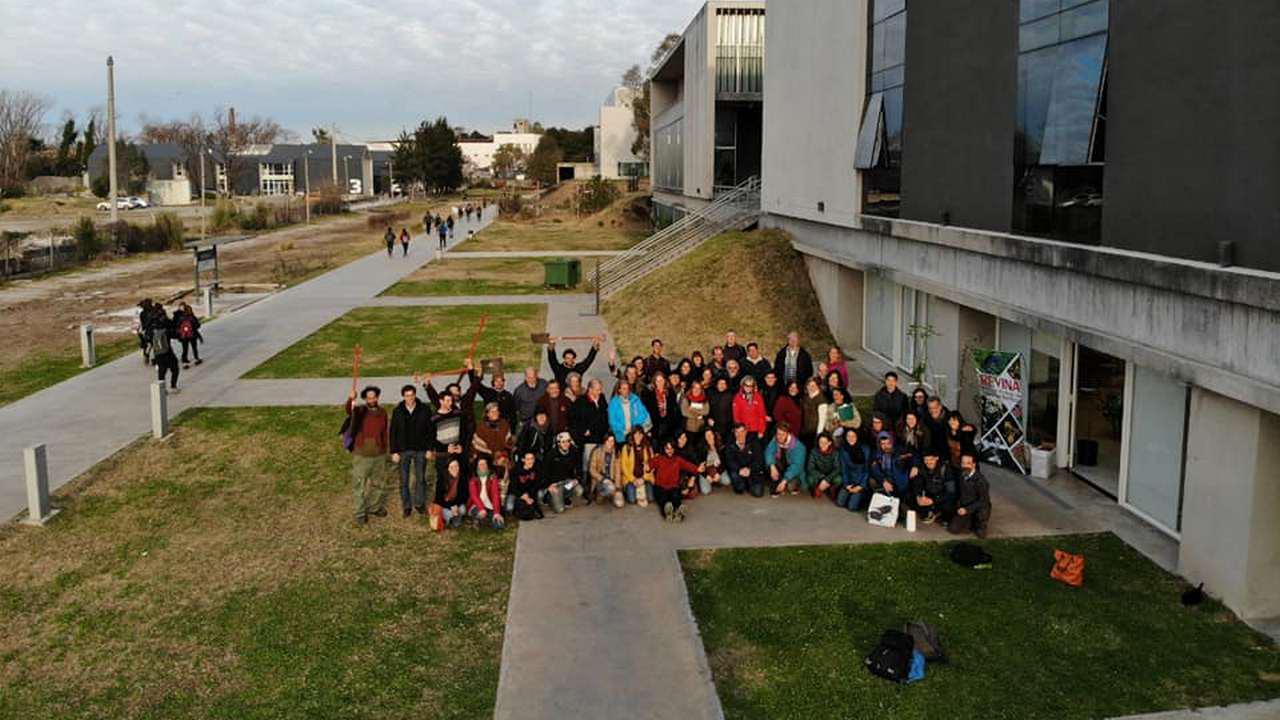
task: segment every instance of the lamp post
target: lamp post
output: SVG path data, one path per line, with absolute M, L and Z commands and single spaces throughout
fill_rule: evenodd
M 344 186 L 343 195 L 349 194 L 350 190 L 349 174 L 348 163 L 350 155 L 344 155 L 343 158 Z
M 305 223 L 310 224 L 310 201 L 309 178 L 310 174 L 309 169 L 309 160 L 312 150 L 308 149 L 304 155 L 304 163 L 305 211 Z
M 115 251 L 117 221 L 118 221 L 117 195 L 118 191 L 116 145 L 116 130 L 114 80 L 114 61 L 112 55 L 106 59 L 108 85 L 107 100 L 108 140 L 109 192 L 110 217 L 112 229 L 112 250 Z
M 206 180 L 205 169 L 205 155 L 209 150 L 206 148 L 202 148 L 199 155 L 200 161 L 200 203 L 201 225 L 201 237 L 202 243 L 207 239 L 206 224 L 207 219 L 205 205 Z

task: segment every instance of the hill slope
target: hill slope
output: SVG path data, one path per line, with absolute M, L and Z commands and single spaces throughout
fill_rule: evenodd
M 801 255 L 791 248 L 789 237 L 779 230 L 727 233 L 708 241 L 688 255 L 634 283 L 605 302 L 603 311 L 622 358 L 647 354 L 652 338 L 663 338 L 668 356 L 677 360 L 698 348 L 706 353 L 717 344 L 723 344 L 725 331 L 735 329 L 742 343 L 758 341 L 769 358 L 784 343 L 787 331 L 798 330 L 805 346 L 817 356 L 834 342 L 822 315 Z

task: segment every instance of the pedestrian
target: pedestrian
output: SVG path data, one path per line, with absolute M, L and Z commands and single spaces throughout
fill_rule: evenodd
M 446 221 L 449 240 L 454 238 L 454 234 L 455 222 L 452 214 Z
M 407 228 L 402 228 L 399 238 L 402 249 L 402 257 L 406 257 L 410 241 L 410 235 L 407 230 Z
M 448 229 L 443 222 L 437 222 L 436 226 L 439 242 L 438 250 L 443 251 L 447 248 Z
M 402 387 L 402 400 L 393 410 L 390 421 L 389 442 L 392 463 L 399 465 L 400 490 L 403 518 L 409 518 L 414 510 L 425 515 L 427 499 L 434 497 L 434 472 L 426 466 L 433 459 L 434 429 L 431 420 L 431 409 L 418 401 L 415 385 L 407 384 Z M 416 483 L 411 487 L 411 472 Z
M 179 392 L 177 386 L 179 374 L 178 360 L 171 345 L 171 341 L 174 330 L 171 321 L 160 304 L 156 303 L 154 307 L 149 342 L 152 360 L 157 368 L 157 379 L 163 383 L 168 373 L 171 394 Z
M 153 304 L 151 298 L 146 298 L 138 303 L 137 309 L 133 322 L 133 331 L 137 336 L 144 366 L 151 366 L 149 338 Z
M 353 389 L 346 401 L 347 423 L 342 430 L 352 456 L 352 478 L 355 497 L 355 519 L 358 525 L 367 525 L 369 515 L 384 517 L 388 514 L 385 505 L 387 492 L 386 479 L 390 422 L 384 409 L 379 405 L 380 389 L 375 386 L 368 386 L 361 392 L 362 404 L 356 404 L 357 395 Z
M 203 338 L 200 332 L 200 322 L 195 312 L 188 303 L 182 302 L 174 315 L 174 324 L 177 336 L 182 346 L 182 369 L 190 369 L 189 353 L 193 353 L 195 365 L 202 364 L 198 347 Z

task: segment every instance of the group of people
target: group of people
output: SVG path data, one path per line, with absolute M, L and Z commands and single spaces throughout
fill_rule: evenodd
M 438 237 L 440 250 L 446 249 L 448 241 L 454 239 L 455 218 L 470 220 L 474 217 L 479 220 L 488 202 L 482 201 L 475 204 L 469 203 L 459 206 L 451 207 L 447 215 L 443 217 L 437 214 L 429 212 L 423 216 L 422 221 L 424 234 L 430 236 L 434 231 Z M 406 257 L 411 240 L 411 236 L 406 226 L 402 227 L 398 235 L 391 226 L 387 226 L 383 238 L 388 257 L 393 257 L 395 246 L 398 240 L 402 250 L 402 257 Z
M 161 382 L 168 380 L 171 393 L 178 393 L 179 361 L 171 342 L 177 339 L 182 349 L 180 362 L 183 369 L 190 369 L 192 357 L 196 366 L 202 364 L 198 345 L 205 340 L 200 332 L 201 324 L 197 315 L 188 303 L 181 301 L 170 316 L 162 303 L 147 298 L 139 302 L 133 324 L 133 331 L 137 337 L 144 365 L 153 366 L 157 369 L 157 379 Z
M 742 346 L 733 331 L 707 357 L 699 350 L 673 364 L 665 355 L 662 340 L 653 339 L 650 353 L 622 364 L 613 353 L 608 360 L 612 388 L 585 376 L 600 354 L 601 338 L 595 338 L 584 358 L 568 347 L 557 353 L 556 338 L 550 338 L 546 351 L 553 377 L 545 379 L 531 366 L 513 389 L 498 371 L 487 385 L 468 360 L 463 374 L 439 393 L 427 376 L 401 388 L 401 400 L 389 414 L 379 405 L 380 389 L 372 386 L 348 397 L 346 433 L 352 450 L 357 522 L 385 513 L 386 490 L 376 476 L 388 458 L 399 467 L 402 512 L 406 518 L 434 507 L 444 527 L 460 527 L 468 517 L 500 529 L 511 515 L 524 522 L 592 503 L 656 505 L 666 521 L 683 522 L 686 502 L 720 488 L 757 497 L 805 494 L 853 512 L 864 512 L 876 492 L 891 496 L 926 523 L 942 522 L 953 532 L 986 535 L 991 513 L 990 489 L 978 466 L 975 428 L 920 386 L 905 394 L 892 371 L 872 398 L 870 418 L 860 412 L 849 389 L 849 369 L 840 349 L 832 347 L 816 362 L 793 332 L 770 362 L 754 341 Z M 486 404 L 479 420 L 472 409 L 478 398 Z M 419 386 L 427 393 L 429 406 L 418 399 Z

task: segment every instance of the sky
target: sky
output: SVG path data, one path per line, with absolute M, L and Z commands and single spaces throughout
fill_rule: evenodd
M 292 2 L 225 0 L 134 0 L 128 3 L 0 0 L 0 90 L 30 90 L 52 100 L 51 124 L 69 110 L 77 116 L 106 104 L 106 56 L 115 56 L 117 111 L 122 130 L 137 130 L 143 116 L 158 120 L 185 118 L 195 111 L 207 116 L 217 107 L 235 107 L 239 116 L 265 115 L 305 137 L 313 127 L 335 125 L 340 139 L 356 142 L 391 138 L 424 119 L 445 115 L 452 125 L 487 131 L 508 128 L 513 118 L 530 116 L 546 124 L 579 128 L 594 124 L 598 107 L 626 69 L 634 63 L 646 66 L 651 52 L 667 32 L 681 32 L 702 3 L 698 0 L 296 0 Z

